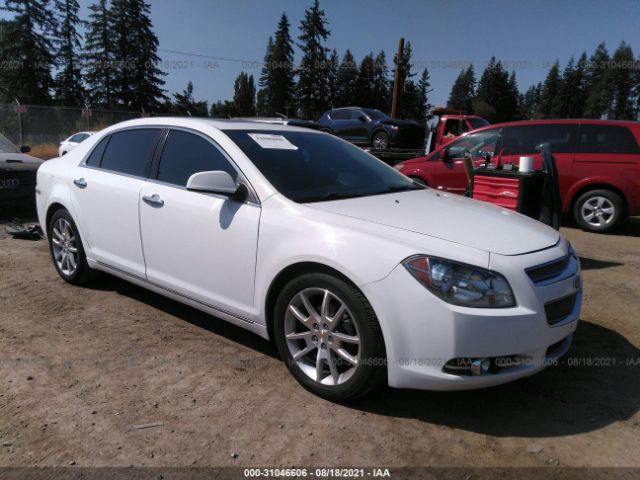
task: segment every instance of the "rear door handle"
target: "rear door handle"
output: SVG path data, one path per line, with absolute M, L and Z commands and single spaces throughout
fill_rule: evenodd
M 164 205 L 164 201 L 160 198 L 158 194 L 154 194 L 150 196 L 144 196 L 142 197 L 145 202 L 150 205 L 158 208 L 163 206 Z
M 78 187 L 83 189 L 87 187 L 87 183 L 85 179 L 83 178 L 79 178 L 72 181 Z

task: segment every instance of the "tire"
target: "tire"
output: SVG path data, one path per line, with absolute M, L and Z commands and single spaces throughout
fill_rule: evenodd
M 409 178 L 418 184 L 426 187 L 428 186 L 426 182 L 420 177 L 414 176 L 410 176 Z
M 276 346 L 289 371 L 304 388 L 321 397 L 333 401 L 342 402 L 362 396 L 386 380 L 386 357 L 383 338 L 377 318 L 371 306 L 362 293 L 349 283 L 328 274 L 310 273 L 293 279 L 281 291 L 275 304 L 273 329 Z M 336 316 L 341 309 L 342 313 L 337 319 Z M 312 312 L 304 305 L 310 305 Z
M 47 228 L 47 235 L 52 260 L 55 268 L 62 279 L 71 284 L 76 285 L 82 285 L 91 280 L 93 271 L 89 268 L 80 236 L 74 221 L 68 211 L 64 209 L 59 209 L 52 215 Z M 67 260 L 64 260 L 66 254 Z
M 604 189 L 595 189 L 583 193 L 575 202 L 573 209 L 573 216 L 576 223 L 585 231 L 604 233 L 612 230 L 619 224 L 623 217 L 624 213 L 624 201 L 619 195 L 612 191 Z
M 384 131 L 381 130 L 374 133 L 371 139 L 371 145 L 373 149 L 380 150 L 384 150 L 389 148 L 389 135 Z

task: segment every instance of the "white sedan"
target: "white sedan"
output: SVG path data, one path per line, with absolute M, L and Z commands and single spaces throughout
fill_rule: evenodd
M 75 134 L 60 142 L 59 151 L 59 156 L 66 155 L 70 151 L 76 147 L 83 141 L 91 136 L 96 132 L 88 131 L 83 132 L 79 132 Z
M 341 401 L 361 395 L 384 381 L 393 387 L 448 390 L 486 387 L 535 374 L 568 350 L 579 318 L 582 296 L 579 260 L 568 241 L 555 230 L 519 214 L 476 201 L 420 186 L 360 149 L 331 135 L 302 128 L 246 122 L 179 118 L 147 118 L 122 123 L 99 132 L 65 156 L 46 162 L 38 171 L 37 207 L 40 223 L 47 236 L 55 268 L 63 279 L 72 284 L 85 284 L 99 269 L 204 311 L 273 340 L 290 372 L 304 387 L 325 398 Z

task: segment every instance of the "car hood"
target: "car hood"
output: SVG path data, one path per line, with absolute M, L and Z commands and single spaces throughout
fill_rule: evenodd
M 21 153 L 0 153 L 0 167 L 4 170 L 22 170 L 37 169 L 43 162 L 43 160 Z
M 309 207 L 336 214 L 429 236 L 475 248 L 500 255 L 518 255 L 551 247 L 559 241 L 560 233 L 546 225 L 522 215 L 481 202 L 431 189 L 424 189 L 399 193 L 379 195 L 351 199 L 305 204 Z
M 421 129 L 421 125 L 417 122 L 408 120 L 392 119 L 384 119 L 386 120 L 381 120 L 380 123 L 390 125 L 403 126 L 420 127 Z

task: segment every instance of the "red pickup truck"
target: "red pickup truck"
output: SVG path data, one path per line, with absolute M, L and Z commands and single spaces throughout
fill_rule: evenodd
M 456 138 L 469 131 L 490 125 L 488 121 L 480 117 L 472 115 L 464 115 L 459 111 L 443 108 L 434 108 L 427 120 L 427 128 L 429 133 L 427 139 L 426 152 L 430 152 L 449 143 Z
M 545 144 L 549 146 L 556 160 L 564 212 L 570 214 L 583 229 L 596 232 L 604 232 L 612 229 L 628 216 L 640 215 L 640 123 L 628 121 L 580 120 L 538 120 L 505 123 L 482 128 L 465 134 L 460 138 L 436 149 L 427 156 L 401 162 L 394 168 L 417 181 L 441 190 L 461 194 L 467 189 L 467 181 L 462 158 L 470 154 L 476 166 L 487 161 L 517 164 L 520 156 L 534 156 L 534 169 L 542 168 L 542 160 L 538 149 Z

